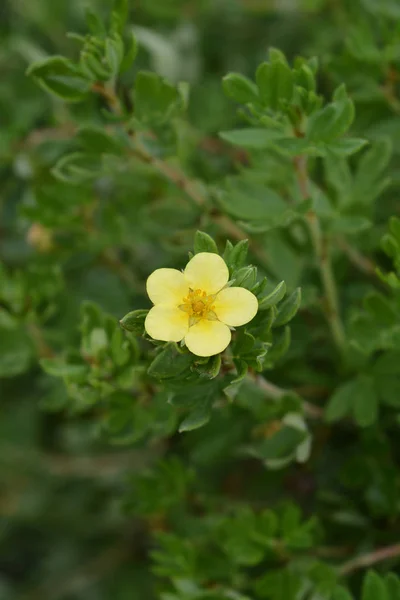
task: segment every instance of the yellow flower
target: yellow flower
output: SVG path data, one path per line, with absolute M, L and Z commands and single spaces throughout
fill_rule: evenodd
M 149 336 L 157 340 L 179 342 L 183 340 L 190 351 L 197 356 L 207 357 L 220 353 L 228 346 L 231 340 L 231 327 L 243 325 L 249 322 L 256 315 L 258 308 L 257 297 L 246 289 L 239 287 L 226 287 L 229 279 L 228 266 L 218 254 L 203 252 L 194 256 L 189 262 L 183 272 L 169 268 L 156 269 L 149 277 L 146 284 L 148 296 L 154 305 L 146 317 L 145 328 Z

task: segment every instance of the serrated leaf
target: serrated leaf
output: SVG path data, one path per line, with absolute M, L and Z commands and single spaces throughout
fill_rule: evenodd
M 278 313 L 273 325 L 275 327 L 281 326 L 286 324 L 294 317 L 298 310 L 301 304 L 301 289 L 297 288 L 278 308 Z

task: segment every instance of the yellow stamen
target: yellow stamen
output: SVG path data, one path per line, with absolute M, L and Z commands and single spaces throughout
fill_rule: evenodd
M 214 312 L 214 305 L 212 304 L 215 298 L 215 295 L 209 295 L 204 291 L 197 289 L 194 290 L 190 289 L 188 296 L 183 298 L 183 302 L 179 307 L 180 309 L 189 314 L 192 322 L 198 322 L 200 319 L 215 320 L 216 316 Z

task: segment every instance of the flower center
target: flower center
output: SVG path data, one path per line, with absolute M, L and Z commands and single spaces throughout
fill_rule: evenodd
M 188 295 L 183 298 L 183 304 L 179 305 L 179 308 L 188 314 L 193 325 L 201 319 L 213 320 L 217 319 L 214 309 L 213 303 L 216 295 L 207 295 L 206 292 L 199 289 L 194 290 L 190 289 Z

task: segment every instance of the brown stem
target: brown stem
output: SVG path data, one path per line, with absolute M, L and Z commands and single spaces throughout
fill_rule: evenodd
M 339 571 L 340 575 L 345 576 L 359 569 L 370 567 L 380 562 L 393 558 L 400 557 L 400 544 L 396 544 L 394 545 L 382 548 L 355 558 L 343 564 Z
M 293 393 L 289 390 L 281 388 L 270 382 L 260 375 L 256 375 L 254 378 L 255 382 L 260 389 L 265 392 L 268 397 L 275 400 L 279 400 L 288 394 Z M 324 413 L 323 409 L 303 399 L 302 403 L 305 413 L 310 417 L 317 419 L 321 419 Z
M 339 247 L 345 252 L 351 263 L 361 271 L 366 274 L 372 276 L 377 277 L 376 268 L 372 260 L 362 254 L 355 248 L 350 245 L 344 237 L 340 237 L 337 241 Z
M 34 344 L 38 354 L 39 358 L 52 358 L 56 355 L 53 350 L 47 343 L 44 338 L 43 333 L 39 326 L 35 322 L 31 322 L 27 324 L 27 329 L 30 336 Z
M 330 251 L 328 240 L 323 237 L 319 220 L 314 211 L 311 210 L 305 215 L 319 268 L 326 301 L 326 316 L 331 330 L 332 336 L 339 350 L 343 352 L 346 345 L 346 340 L 343 325 L 340 317 L 338 295 L 330 258 Z M 299 189 L 304 200 L 308 199 L 310 194 L 307 167 L 307 158 L 304 156 L 298 156 L 294 158 L 294 163 Z

